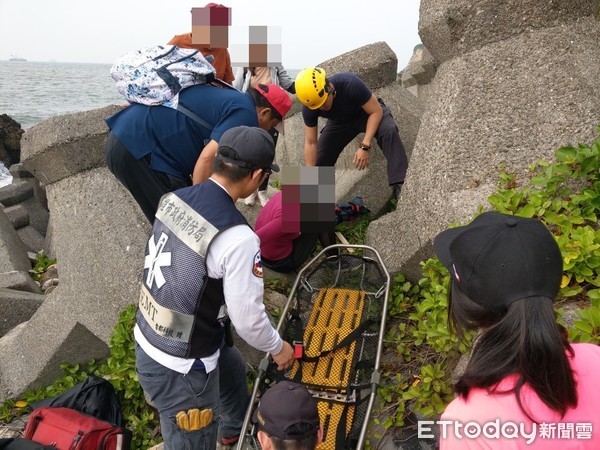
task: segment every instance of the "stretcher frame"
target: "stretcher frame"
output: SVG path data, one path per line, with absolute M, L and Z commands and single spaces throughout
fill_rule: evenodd
M 299 344 L 298 331 L 294 340 L 292 323 L 302 323 L 303 350 L 308 357 L 315 357 L 315 346 L 310 344 L 311 337 L 318 343 L 316 362 L 303 362 L 300 370 L 298 362 L 281 377 L 273 371 L 275 366 L 269 353 L 264 356 L 259 365 L 237 450 L 261 449 L 256 437 L 257 428 L 252 419 L 260 395 L 275 378 L 286 379 L 304 384 L 318 403 L 322 429 L 336 421 L 346 420 L 346 435 L 351 436 L 351 446 L 344 436 L 343 445 L 336 440 L 335 447 L 319 445 L 316 450 L 338 450 L 347 448 L 363 449 L 371 412 L 380 380 L 380 366 L 390 287 L 390 277 L 378 252 L 370 246 L 338 244 L 324 249 L 302 268 L 296 278 L 282 311 L 277 327 L 278 332 L 295 347 Z M 337 323 L 339 327 L 323 332 L 314 339 L 312 324 L 322 323 L 324 314 L 329 319 L 329 323 Z M 295 320 L 303 308 L 299 304 L 309 298 L 310 308 L 304 311 L 305 320 Z M 324 374 L 341 377 L 338 384 L 329 381 Z M 363 359 L 369 363 L 364 365 L 362 357 L 367 354 L 372 357 Z M 343 369 L 330 369 L 337 364 L 342 365 Z M 322 370 L 323 363 L 329 363 L 328 369 Z M 334 412 L 341 405 L 343 413 Z M 315 280 L 324 287 L 313 286 Z M 307 375 L 302 372 L 307 369 L 313 372 Z M 351 343 L 343 344 L 350 338 L 355 340 Z M 351 321 L 352 325 L 345 324 L 345 320 Z M 336 334 L 332 341 L 330 334 Z M 338 307 L 340 301 L 344 308 Z

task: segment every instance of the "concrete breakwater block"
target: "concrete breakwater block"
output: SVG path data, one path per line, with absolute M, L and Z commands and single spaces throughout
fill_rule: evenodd
M 18 181 L 6 186 L 0 188 L 0 202 L 5 206 L 10 206 L 24 201 L 33 196 L 34 189 L 33 186 L 33 182 L 29 180 L 23 181 Z
M 12 290 L 28 292 L 36 294 L 42 294 L 39 286 L 31 277 L 28 272 L 20 271 L 9 271 L 11 272 L 0 273 L 0 288 L 6 288 Z
M 15 271 L 21 271 L 26 272 L 31 269 L 31 265 L 27 255 L 27 251 L 3 208 L 0 208 L 0 273 Z
M 0 339 L 0 395 L 0 402 L 4 401 L 8 396 L 23 392 L 34 387 L 52 384 L 62 373 L 59 365 L 66 361 L 73 363 L 85 363 L 93 359 L 102 359 L 108 356 L 109 352 L 108 346 L 79 322 L 60 320 L 64 319 L 50 313 L 51 307 L 43 311 L 53 316 L 40 320 L 40 314 L 34 316 L 18 330 Z M 46 301 L 53 302 L 48 295 Z
M 44 301 L 45 296 L 30 292 L 26 292 L 5 288 L 0 288 L 0 311 L 10 311 L 10 314 L 2 314 L 0 317 L 0 337 L 4 336 L 6 333 L 16 326 L 30 319 Z

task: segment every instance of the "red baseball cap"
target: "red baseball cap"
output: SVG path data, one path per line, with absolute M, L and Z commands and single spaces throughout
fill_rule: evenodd
M 264 97 L 265 97 L 274 110 L 284 118 L 291 108 L 292 102 L 287 92 L 281 87 L 273 83 L 269 83 L 267 84 L 260 84 L 256 86 L 256 90 Z

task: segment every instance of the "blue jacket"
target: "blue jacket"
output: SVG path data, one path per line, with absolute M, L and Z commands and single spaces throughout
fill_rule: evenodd
M 223 133 L 230 128 L 242 125 L 254 127 L 258 126 L 258 120 L 254 103 L 250 96 L 233 89 L 227 89 L 206 84 L 187 87 L 179 93 L 179 104 L 185 107 L 212 126 L 212 130 L 205 128 L 182 113 L 166 106 L 150 106 L 139 104 L 133 104 L 106 119 L 106 123 L 119 140 L 136 159 L 140 159 L 150 154 L 150 166 L 153 170 L 167 173 L 181 179 L 188 179 L 192 173 L 197 160 L 204 146 L 211 140 L 219 141 Z

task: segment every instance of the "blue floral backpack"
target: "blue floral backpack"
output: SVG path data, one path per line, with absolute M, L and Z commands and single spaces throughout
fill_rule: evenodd
M 178 109 L 178 95 L 181 90 L 193 85 L 215 82 L 215 69 L 199 50 L 191 49 L 186 49 L 171 45 L 158 45 L 128 53 L 120 57 L 112 66 L 110 73 L 116 84 L 117 90 L 131 103 L 139 103 L 150 106 L 159 105 Z

